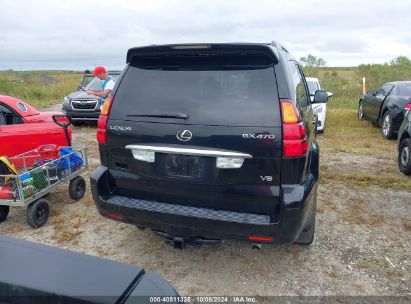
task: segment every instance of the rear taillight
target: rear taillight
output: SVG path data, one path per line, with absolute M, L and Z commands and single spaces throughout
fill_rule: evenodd
M 106 116 L 100 115 L 97 126 L 97 139 L 98 143 L 105 144 L 106 144 L 106 135 L 107 131 L 106 130 L 108 118 L 108 116 Z
M 110 113 L 111 107 L 114 100 L 115 99 L 111 96 L 107 98 L 102 107 L 101 110 L 97 126 L 97 139 L 98 143 L 105 144 L 107 143 L 107 127 L 108 117 Z
M 106 216 L 113 219 L 121 221 L 122 219 L 123 221 L 123 216 L 115 214 L 116 213 L 107 213 Z
M 249 241 L 267 242 L 273 242 L 274 240 L 274 238 L 272 237 L 268 237 L 260 236 L 250 235 L 248 238 Z
M 283 157 L 300 157 L 305 155 L 308 149 L 308 146 L 306 138 L 306 131 L 301 119 L 299 112 L 293 101 L 286 99 L 282 99 L 281 102 L 282 115 L 283 137 Z
M 409 103 L 405 106 L 405 110 L 411 110 L 411 103 Z

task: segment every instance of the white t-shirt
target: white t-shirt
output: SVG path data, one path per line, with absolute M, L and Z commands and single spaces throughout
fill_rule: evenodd
M 112 79 L 111 79 L 105 84 L 104 89 L 104 91 L 108 89 L 110 90 L 114 90 L 113 89 L 115 85 L 115 81 Z

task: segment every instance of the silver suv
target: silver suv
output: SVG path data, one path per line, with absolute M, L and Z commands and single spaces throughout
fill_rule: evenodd
M 64 97 L 64 101 L 62 106 L 62 110 L 66 115 L 70 117 L 74 125 L 78 125 L 86 121 L 97 121 L 99 117 L 101 104 L 99 101 L 100 97 L 92 95 L 87 95 L 86 90 L 90 89 L 99 91 L 101 89 L 101 85 L 103 81 L 98 78 L 93 76 L 87 69 L 83 75 L 83 77 L 76 91 Z M 107 71 L 116 81 L 120 75 L 122 71 Z

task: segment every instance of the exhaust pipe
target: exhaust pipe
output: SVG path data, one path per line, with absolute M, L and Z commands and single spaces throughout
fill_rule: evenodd
M 253 243 L 252 245 L 251 243 L 251 248 L 255 250 L 261 250 L 262 246 L 262 244 L 260 243 Z

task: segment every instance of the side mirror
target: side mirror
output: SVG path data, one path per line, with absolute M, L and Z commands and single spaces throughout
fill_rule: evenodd
M 328 95 L 326 91 L 321 90 L 317 90 L 314 95 L 314 98 L 312 103 L 315 104 L 322 103 L 326 103 L 328 100 Z
M 333 93 L 331 92 L 327 92 L 328 97 L 332 97 L 333 95 Z

